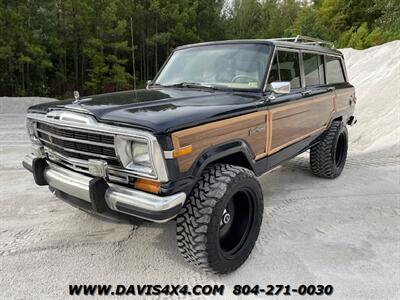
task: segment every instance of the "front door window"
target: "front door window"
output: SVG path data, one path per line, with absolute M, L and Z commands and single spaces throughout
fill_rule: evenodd
M 291 88 L 295 89 L 301 87 L 300 68 L 299 60 L 299 56 L 298 52 L 295 52 L 278 50 L 276 52 L 274 60 L 272 65 L 268 82 L 269 83 L 277 81 L 287 81 L 291 83 Z

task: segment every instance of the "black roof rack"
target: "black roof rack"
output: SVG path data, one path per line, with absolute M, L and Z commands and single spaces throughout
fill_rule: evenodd
M 297 37 L 280 38 L 276 38 L 272 39 L 269 40 L 276 41 L 284 41 L 289 42 L 300 43 L 308 45 L 328 46 L 330 48 L 334 49 L 334 43 L 332 42 L 326 41 L 321 39 L 315 38 L 299 35 L 295 36 Z

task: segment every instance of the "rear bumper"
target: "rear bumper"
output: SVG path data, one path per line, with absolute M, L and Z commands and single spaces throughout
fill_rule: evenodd
M 165 222 L 173 218 L 178 214 L 186 199 L 186 194 L 181 192 L 173 195 L 165 196 L 161 196 L 144 192 L 104 181 L 103 186 L 106 186 L 103 192 L 97 191 L 98 187 L 93 177 L 87 176 L 52 163 L 46 160 L 45 168 L 35 168 L 35 164 L 39 159 L 43 163 L 44 158 L 39 158 L 32 154 L 26 156 L 23 162 L 23 166 L 37 177 L 43 178 L 44 185 L 48 185 L 53 189 L 62 193 L 54 193 L 58 196 L 63 193 L 82 200 L 89 204 L 98 203 L 92 206 L 97 214 L 105 213 L 109 210 L 155 222 Z M 101 202 L 104 203 L 105 209 L 99 209 Z
M 348 121 L 347 124 L 350 126 L 354 126 L 357 122 L 358 121 L 356 117 L 355 116 L 351 116 Z

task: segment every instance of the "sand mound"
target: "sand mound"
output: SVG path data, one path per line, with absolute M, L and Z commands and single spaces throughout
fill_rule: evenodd
M 371 150 L 375 151 L 383 148 L 396 147 L 400 146 L 400 41 L 395 41 L 364 50 L 342 49 L 346 62 L 347 69 L 350 81 L 356 88 L 357 105 L 355 113 L 358 118 L 358 123 L 350 129 L 351 141 L 351 149 L 358 150 Z

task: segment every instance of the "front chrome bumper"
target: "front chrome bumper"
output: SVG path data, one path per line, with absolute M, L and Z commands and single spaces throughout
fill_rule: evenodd
M 186 194 L 182 192 L 173 195 L 163 196 L 148 193 L 111 183 L 107 183 L 109 187 L 104 194 L 104 199 L 109 209 L 125 214 L 159 223 L 168 221 L 176 216 L 186 200 Z M 92 203 L 91 182 L 94 178 L 68 169 L 47 161 L 47 166 L 43 172 L 43 176 L 47 184 L 54 189 L 74 197 Z M 24 157 L 23 166 L 31 172 L 35 171 L 33 167 L 34 160 L 39 157 L 31 154 Z

